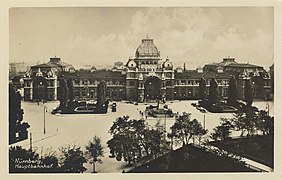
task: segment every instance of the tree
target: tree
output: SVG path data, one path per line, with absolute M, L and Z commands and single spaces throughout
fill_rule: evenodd
M 58 95 L 60 103 L 61 108 L 62 107 L 66 107 L 67 105 L 67 103 L 69 99 L 69 88 L 68 90 L 67 82 L 65 78 L 61 77 L 59 80 L 59 86 Z
M 10 173 L 20 173 L 33 172 L 31 173 L 38 172 L 42 173 L 51 172 L 59 172 L 60 169 L 58 165 L 58 160 L 55 154 L 50 154 L 46 155 L 43 157 L 39 157 L 39 154 L 34 151 L 30 149 L 25 149 L 20 146 L 13 146 L 9 148 L 9 167 Z
M 233 75 L 229 81 L 228 94 L 227 93 L 228 98 L 227 103 L 228 104 L 232 106 L 237 106 L 238 94 L 238 89 L 236 81 L 234 76 Z
M 211 138 L 215 140 L 224 140 L 230 137 L 231 131 L 234 127 L 232 123 L 233 122 L 225 118 L 221 118 L 221 124 L 217 126 L 213 129 L 214 131 L 215 132 L 211 133 Z
M 20 146 L 13 146 L 9 148 L 9 169 L 10 173 L 17 172 L 30 171 L 30 169 L 26 168 L 18 168 L 17 165 L 21 165 L 21 163 L 19 163 L 19 161 L 24 160 L 37 160 L 39 157 L 39 155 L 30 149 L 27 150 L 23 148 Z
M 255 83 L 257 86 L 256 91 L 258 99 L 259 98 L 263 100 L 265 100 L 263 99 L 267 96 L 265 96 L 266 92 L 265 94 L 264 81 L 265 83 L 264 79 L 263 74 L 260 74 L 260 76 L 256 76 L 253 78 L 255 82 Z
M 157 128 L 153 129 L 154 128 L 150 129 L 146 128 L 144 134 L 144 144 L 146 144 L 145 148 L 146 147 L 148 147 L 150 156 L 154 159 L 165 154 L 169 152 L 170 150 L 169 142 L 165 140 L 165 133 L 164 129 L 159 129 L 159 128 L 155 126 Z
M 61 172 L 61 168 L 60 168 L 57 156 L 56 151 L 55 151 L 51 149 L 49 149 L 44 155 L 41 159 L 44 165 L 46 165 L 52 168 L 47 168 L 46 167 L 45 172 Z
M 108 146 L 109 147 L 113 157 L 115 157 L 119 161 L 123 158 L 129 164 L 135 160 L 136 160 L 142 157 L 142 142 L 141 140 L 142 136 L 142 132 L 145 128 L 144 120 L 130 120 L 128 116 L 123 116 L 125 117 L 120 117 L 115 120 L 109 131 L 112 136 L 114 137 L 107 142 Z M 143 151 L 148 149 L 144 148 Z M 146 151 L 146 152 L 148 156 L 148 151 Z
M 245 82 L 244 92 L 245 96 L 245 100 L 248 106 L 251 106 L 253 102 L 253 92 L 251 82 L 250 78 L 249 80 L 248 78 Z
M 69 101 L 73 101 L 74 99 L 74 90 L 73 83 L 72 79 L 68 79 L 67 82 L 67 87 L 69 94 L 68 99 Z
M 209 131 L 205 129 L 204 129 L 200 123 L 195 119 L 193 119 L 191 123 L 191 133 L 193 141 L 193 145 L 195 142 L 195 138 L 198 138 L 199 140 L 199 145 L 201 142 L 202 135 L 203 136 Z
M 98 157 L 102 157 L 105 155 L 103 155 L 104 153 L 103 148 L 101 144 L 101 138 L 95 135 L 93 138 L 93 141 L 89 141 L 88 145 L 86 147 L 87 153 L 91 158 L 92 156 L 93 169 L 93 173 L 97 172 L 95 170 L 95 163 L 97 162 L 102 163 L 102 160 Z
M 189 113 L 185 113 L 184 111 L 183 115 L 181 115 L 177 118 L 176 118 L 175 122 L 171 128 L 171 132 L 169 135 L 170 138 L 174 137 L 177 140 L 176 143 L 182 142 L 183 145 L 188 144 L 191 138 L 193 138 L 193 139 L 198 136 L 200 136 L 206 134 L 207 131 L 203 129 L 203 128 L 199 122 L 195 119 L 191 120 L 191 114 Z
M 24 112 L 22 108 L 21 107 L 21 97 L 20 93 L 15 91 L 14 87 L 11 85 L 9 85 L 9 144 L 11 144 L 24 140 L 28 138 L 28 133 L 27 129 L 31 126 L 27 123 L 25 122 L 21 122 L 23 121 L 23 116 Z M 18 133 L 18 137 L 17 135 Z
M 267 135 L 275 133 L 274 132 L 274 117 L 270 117 L 267 113 L 266 111 L 262 110 L 261 109 L 258 113 L 258 122 L 256 123 L 257 127 L 257 129 L 261 131 L 264 134 L 262 135 Z
M 257 110 L 257 108 L 250 106 L 247 105 L 243 107 L 236 113 L 235 112 L 235 117 L 236 118 L 232 119 L 234 126 L 237 130 L 241 130 L 241 136 L 243 136 L 245 131 L 247 131 L 247 136 L 252 135 L 253 135 L 254 132 L 256 128 L 258 121 L 258 116 L 256 112 Z
M 199 82 L 199 91 L 200 97 L 202 101 L 206 100 L 206 82 L 204 78 L 201 78 Z
M 87 169 L 82 165 L 87 162 L 86 158 L 83 155 L 83 151 L 82 151 L 80 146 L 72 145 L 68 145 L 64 147 L 59 148 L 62 154 L 63 165 L 62 166 L 63 171 L 69 173 L 82 173 Z
M 218 100 L 218 84 L 216 80 L 214 79 L 216 78 L 212 78 L 211 83 L 210 81 L 209 93 L 208 100 L 209 98 L 209 103 L 212 104 L 217 104 Z
M 123 116 L 125 117 L 120 117 L 116 119 L 110 129 L 110 134 L 114 136 L 107 143 L 110 149 L 111 157 L 115 157 L 119 162 L 123 158 L 129 165 L 133 162 L 139 162 L 143 159 L 148 159 L 156 158 L 168 152 L 169 147 L 169 143 L 165 140 L 164 135 L 164 131 L 159 124 L 158 127 L 152 128 L 145 124 L 144 119 L 137 120 L 133 119 L 132 120 L 127 116 Z
M 106 91 L 107 87 L 105 81 L 102 81 L 98 84 L 97 89 L 97 108 L 99 112 L 104 112 L 107 107 L 106 106 Z

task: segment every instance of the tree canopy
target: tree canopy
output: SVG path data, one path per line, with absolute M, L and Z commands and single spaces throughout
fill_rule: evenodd
M 205 100 L 206 98 L 206 82 L 204 78 L 201 78 L 199 82 L 199 92 L 201 100 Z
M 231 105 L 232 106 L 237 106 L 238 94 L 238 89 L 235 77 L 233 75 L 229 81 L 228 91 L 227 94 L 228 92 L 227 97 L 228 97 L 227 104 Z
M 211 133 L 211 138 L 215 140 L 222 140 L 226 139 L 230 137 L 231 131 L 234 127 L 231 120 L 225 118 L 221 118 L 221 122 L 220 125 L 217 126 L 213 129 L 214 131 L 215 132 Z
M 191 120 L 191 114 L 189 113 L 185 113 L 184 111 L 183 115 L 181 115 L 177 118 L 176 118 L 175 122 L 171 128 L 171 132 L 169 136 L 176 139 L 176 143 L 182 142 L 184 144 L 182 145 L 188 144 L 191 138 L 195 139 L 194 138 L 196 137 L 205 135 L 207 132 L 202 126 L 196 119 Z
M 247 105 L 251 106 L 253 102 L 253 92 L 251 82 L 251 80 L 249 79 L 245 81 L 245 85 L 244 90 L 245 98 L 244 98 L 247 104 Z
M 214 79 L 216 78 L 212 78 L 210 82 L 209 93 L 208 99 L 210 104 L 217 104 L 218 100 L 218 84 L 216 80 Z
M 95 172 L 95 163 L 97 162 L 102 163 L 102 160 L 99 158 L 104 156 L 104 152 L 103 148 L 101 144 L 101 138 L 95 135 L 93 138 L 93 140 L 88 142 L 88 145 L 85 147 L 87 151 L 87 155 L 89 155 L 92 159 L 91 163 L 93 164 L 93 172 Z
M 62 158 L 63 162 L 62 168 L 64 172 L 71 173 L 83 173 L 87 169 L 82 165 L 87 162 L 86 158 L 84 156 L 80 146 L 72 145 L 66 145 L 68 146 L 61 147 L 60 150 L 62 154 L 61 160 Z
M 67 80 L 65 78 L 61 77 L 59 80 L 59 86 L 58 95 L 60 103 L 60 106 L 64 107 L 67 106 L 67 102 L 69 101 L 69 89 L 67 84 Z
M 133 119 L 129 119 L 129 116 L 120 117 L 116 119 L 111 127 L 109 132 L 113 137 L 107 143 L 113 158 L 114 156 L 118 161 L 123 160 L 129 163 L 136 162 L 140 162 L 145 159 L 150 159 L 155 158 L 161 155 L 166 153 L 169 149 L 169 144 L 164 138 L 164 132 L 159 126 L 155 128 L 146 125 L 144 119 L 137 120 Z

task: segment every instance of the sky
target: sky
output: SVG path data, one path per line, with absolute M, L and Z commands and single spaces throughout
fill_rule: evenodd
M 114 62 L 119 61 L 126 63 L 129 57 L 134 57 L 136 50 L 141 43 L 142 39 L 148 35 L 154 42 L 161 54 L 162 59 L 169 58 L 173 63 L 174 67 L 181 66 L 185 63 L 187 69 L 194 69 L 208 63 L 219 62 L 226 56 L 235 57 L 237 62 L 254 64 L 263 66 L 267 70 L 273 64 L 274 42 L 274 16 L 272 7 L 191 7 L 145 8 L 103 7 L 83 8 L 10 8 L 9 13 L 9 36 L 10 62 L 25 62 L 31 65 L 38 63 L 48 62 L 50 57 L 61 57 L 62 61 L 72 64 L 76 67 L 81 67 L 85 65 L 90 65 L 99 68 L 108 68 L 113 66 Z

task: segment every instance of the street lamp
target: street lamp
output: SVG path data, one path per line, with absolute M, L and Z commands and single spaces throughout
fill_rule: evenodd
M 204 121 L 203 126 L 205 131 L 205 113 L 204 115 Z
M 43 106 L 44 120 L 43 118 L 44 122 L 44 125 L 43 134 L 47 133 L 46 132 L 45 121 L 46 121 L 45 112 L 47 112 L 47 107 L 45 106 Z
M 269 103 L 266 103 L 267 114 L 269 117 Z
M 164 132 L 164 141 L 166 138 L 166 110 L 165 112 L 165 117 L 164 126 L 165 126 L 164 129 L 165 127 Z

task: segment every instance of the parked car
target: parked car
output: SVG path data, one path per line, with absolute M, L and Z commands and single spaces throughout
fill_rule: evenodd
M 206 113 L 206 110 L 204 109 L 200 109 L 200 112 L 205 113 Z
M 55 114 L 63 112 L 62 111 L 62 110 L 58 108 L 56 108 L 52 110 L 51 114 Z
M 74 112 L 79 113 L 94 113 L 96 108 L 94 107 L 96 106 L 79 106 L 75 108 L 74 111 Z
M 191 103 L 192 106 L 196 107 L 198 105 L 195 103 Z
M 116 112 L 116 103 L 113 103 L 112 106 L 112 112 Z

